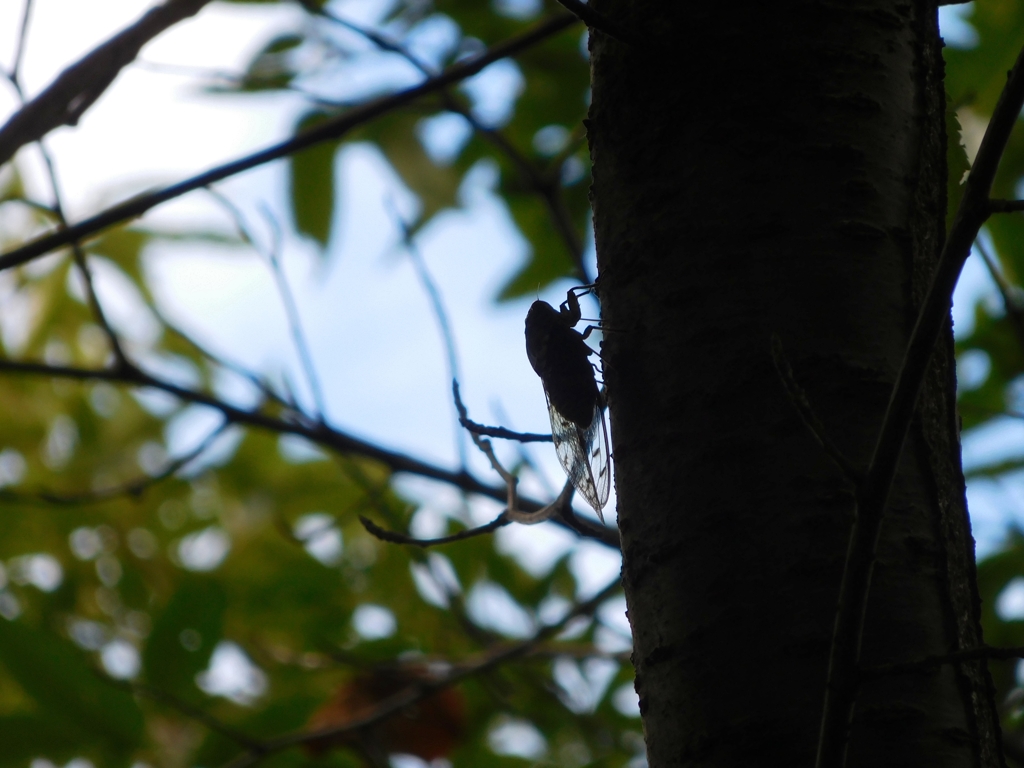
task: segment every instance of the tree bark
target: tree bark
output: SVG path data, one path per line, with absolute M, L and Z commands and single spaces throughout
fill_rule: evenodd
M 944 236 L 946 173 L 941 47 L 934 2 L 667 3 L 662 0 L 591 0 L 595 10 L 650 44 L 626 45 L 594 31 L 591 36 L 593 98 L 588 127 L 594 170 L 593 200 L 605 337 L 604 348 L 627 603 L 634 636 L 634 661 L 650 766 L 811 766 L 814 760 L 838 590 L 854 508 L 853 487 L 805 428 L 773 365 L 770 342 L 778 334 L 793 370 L 829 434 L 856 467 L 866 468 L 915 315 Z M 973 552 L 960 465 L 951 328 L 936 351 L 884 519 L 870 596 L 862 656 L 863 666 L 910 661 L 980 644 Z M 863 683 L 849 734 L 850 766 L 1001 766 L 997 716 L 984 663 L 963 663 Z

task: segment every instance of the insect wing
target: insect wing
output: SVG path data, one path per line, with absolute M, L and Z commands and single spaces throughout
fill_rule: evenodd
M 609 499 L 610 483 L 609 443 L 602 410 L 599 405 L 595 406 L 593 418 L 586 429 L 581 428 L 565 417 L 553 406 L 545 388 L 553 439 L 557 455 L 567 475 L 577 490 L 594 509 L 603 523 L 603 508 Z
M 590 440 L 589 459 L 589 465 L 598 504 L 594 507 L 603 523 L 603 508 L 609 500 L 611 483 L 610 446 L 607 428 L 602 407 L 597 404 L 590 430 L 593 434 Z

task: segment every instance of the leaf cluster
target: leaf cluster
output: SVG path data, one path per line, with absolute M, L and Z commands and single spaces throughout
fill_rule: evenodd
M 169 242 L 243 253 L 244 240 L 196 227 L 174 232 L 122 225 L 81 246 L 88 265 L 122 285 L 135 310 L 128 322 L 98 316 L 70 249 L 3 274 L 0 287 L 8 316 L 0 317 L 0 356 L 5 361 L 36 361 L 84 375 L 42 376 L 7 370 L 0 377 L 0 617 L 0 767 L 85 758 L 100 766 L 220 765 L 244 755 L 267 766 L 357 766 L 364 760 L 356 745 L 320 754 L 299 747 L 261 752 L 268 739 L 302 731 L 332 697 L 369 671 L 421 660 L 457 668 L 507 646 L 571 607 L 580 589 L 566 553 L 541 575 L 528 571 L 489 536 L 472 538 L 432 552 L 380 542 L 358 523 L 361 514 L 392 530 L 409 531 L 423 512 L 393 489 L 391 469 L 360 454 L 309 446 L 297 454 L 287 425 L 317 423 L 262 373 L 249 377 L 254 413 L 273 427 L 239 426 L 224 412 L 134 381 L 112 356 L 111 334 L 116 334 L 130 360 L 167 383 L 215 400 L 235 366 L 213 356 L 160 315 L 146 264 L 146 249 Z M 530 248 L 523 264 L 501 293 L 515 297 L 564 276 L 581 276 L 588 207 L 589 160 L 581 124 L 587 108 L 588 68 L 578 26 L 521 55 L 513 66 L 523 84 L 504 117 L 487 115 L 469 86 L 372 121 L 341 142 L 321 144 L 289 159 L 289 198 L 294 228 L 330 251 L 339 196 L 335 159 L 347 143 L 373 143 L 421 202 L 409 235 L 458 204 L 468 174 L 491 167 L 496 191 Z M 633 678 L 619 638 L 600 616 L 621 609 L 615 598 L 514 659 L 462 680 L 456 689 L 465 702 L 466 727 L 450 759 L 454 765 L 520 765 L 527 759 L 556 765 L 628 765 L 643 748 L 635 712 L 615 706 Z M 403 62 L 418 77 L 412 43 L 430 25 L 454 29 L 451 45 L 423 65 L 430 72 L 525 29 L 550 3 L 526 18 L 467 0 L 395 3 L 374 33 L 394 42 L 390 50 L 320 14 L 314 1 L 304 28 L 285 31 L 254 56 L 245 74 L 219 91 L 256 94 L 290 89 L 309 97 L 296 131 L 346 109 L 352 98 L 330 98 L 323 81 L 388 60 Z M 59 211 L 30 200 L 14 163 L 0 177 L 1 243 L 6 249 L 61 221 Z M 497 745 L 495 734 L 510 723 L 538 729 L 542 747 L 526 756 Z M 457 149 L 442 158 L 424 137 L 440 119 L 455 119 L 466 134 Z M 443 509 L 443 534 L 469 527 L 468 503 Z M 481 593 L 496 596 L 519 623 L 496 619 L 481 606 Z M 235 674 L 222 679 L 226 659 L 234 659 Z

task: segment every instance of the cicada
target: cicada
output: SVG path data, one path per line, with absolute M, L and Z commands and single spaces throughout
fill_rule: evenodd
M 608 501 L 610 486 L 609 441 L 603 414 L 602 400 L 589 357 L 595 353 L 585 342 L 586 335 L 574 329 L 582 317 L 577 292 L 581 288 L 574 288 L 568 292 L 566 301 L 556 310 L 548 303 L 538 300 L 532 304 L 525 321 L 526 350 L 531 365 L 541 379 L 546 397 L 554 444 L 558 458 L 575 488 L 595 510 L 603 522 L 603 508 Z

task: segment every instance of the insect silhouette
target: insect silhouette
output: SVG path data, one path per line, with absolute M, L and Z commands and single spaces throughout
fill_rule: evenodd
M 541 379 L 547 400 L 548 410 L 556 453 L 566 473 L 577 490 L 595 510 L 603 523 L 603 508 L 609 498 L 610 484 L 609 443 L 603 414 L 602 401 L 589 356 L 596 353 L 584 341 L 590 330 L 582 334 L 574 328 L 582 317 L 577 291 L 589 292 L 592 288 L 587 286 L 568 290 L 566 301 L 556 310 L 548 303 L 538 300 L 533 303 L 526 317 L 525 330 L 527 355 L 533 368 Z

